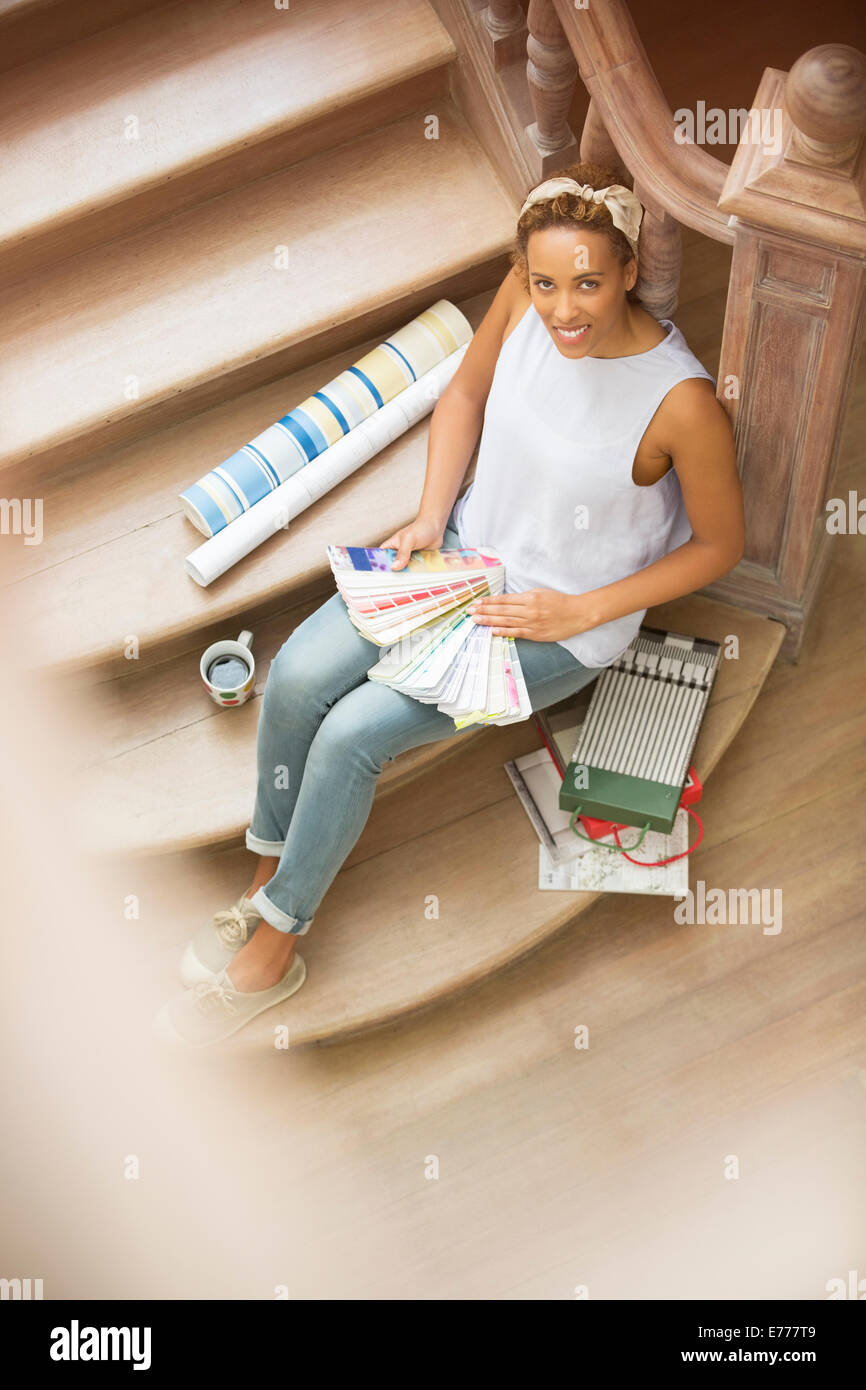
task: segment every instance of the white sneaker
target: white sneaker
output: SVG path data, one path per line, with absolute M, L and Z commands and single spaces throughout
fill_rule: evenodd
M 201 982 L 212 982 L 227 966 L 241 948 L 251 937 L 261 919 L 261 915 L 247 896 L 243 895 L 229 908 L 215 913 L 211 924 L 205 924 L 196 933 L 186 948 L 180 964 L 180 977 L 183 984 L 190 988 Z
M 277 984 L 261 991 L 243 992 L 236 988 L 224 969 L 213 981 L 202 981 L 169 1001 L 156 1015 L 153 1024 L 154 1035 L 160 1041 L 175 1045 L 181 1044 L 197 1048 L 221 1041 L 235 1033 L 261 1012 L 283 1001 L 300 988 L 306 977 L 306 967 L 296 948 L 289 969 Z

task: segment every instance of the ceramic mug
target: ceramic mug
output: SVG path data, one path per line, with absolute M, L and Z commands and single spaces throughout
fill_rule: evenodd
M 214 643 L 205 650 L 200 662 L 200 674 L 208 693 L 217 705 L 222 707 L 242 704 L 252 696 L 255 678 L 255 662 L 251 652 L 252 632 L 243 630 L 236 641 L 225 640 Z M 212 671 L 214 664 L 219 662 L 226 663 L 226 669 L 222 674 L 218 671 Z M 249 671 L 246 678 L 238 668 L 238 662 Z M 216 677 L 216 682 L 210 677 L 209 672 Z M 228 684 L 232 679 L 237 683 Z M 230 662 L 234 664 L 233 672 Z

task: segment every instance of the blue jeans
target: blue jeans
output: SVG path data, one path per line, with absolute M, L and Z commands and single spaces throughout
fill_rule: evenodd
M 275 874 L 251 898 L 263 919 L 285 934 L 306 935 L 320 902 L 361 834 L 372 807 L 376 783 L 385 762 L 411 748 L 476 730 L 477 724 L 458 731 L 450 715 L 380 683 L 367 680 L 366 673 L 380 658 L 383 649 L 363 637 L 349 618 L 343 597 L 337 591 L 293 631 L 271 662 L 261 705 L 257 736 L 258 791 L 245 845 L 254 853 L 280 858 Z M 580 690 L 604 669 L 585 667 L 560 643 L 515 639 L 533 711 L 551 705 Z M 443 547 L 460 546 L 451 515 L 443 537 Z

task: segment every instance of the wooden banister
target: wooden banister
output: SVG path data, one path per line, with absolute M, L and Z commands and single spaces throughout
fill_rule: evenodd
M 575 8 L 573 0 L 536 0 L 554 11 L 578 62 L 579 73 L 621 161 L 658 210 L 718 241 L 730 243 L 734 238 L 726 216 L 717 206 L 727 171 L 727 166 L 698 146 L 677 144 L 673 115 L 658 82 L 625 0 L 594 0 L 584 9 Z

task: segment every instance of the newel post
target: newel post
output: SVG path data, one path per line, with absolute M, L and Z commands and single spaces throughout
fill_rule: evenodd
M 701 592 L 780 619 L 789 627 L 782 654 L 796 661 L 806 621 L 830 550 L 827 505 L 833 495 L 833 470 L 863 316 L 866 288 L 866 56 L 846 45 L 826 44 L 805 53 L 788 73 L 766 69 L 718 204 L 736 231 L 717 391 L 733 422 L 747 518 L 746 554 L 733 572 Z

